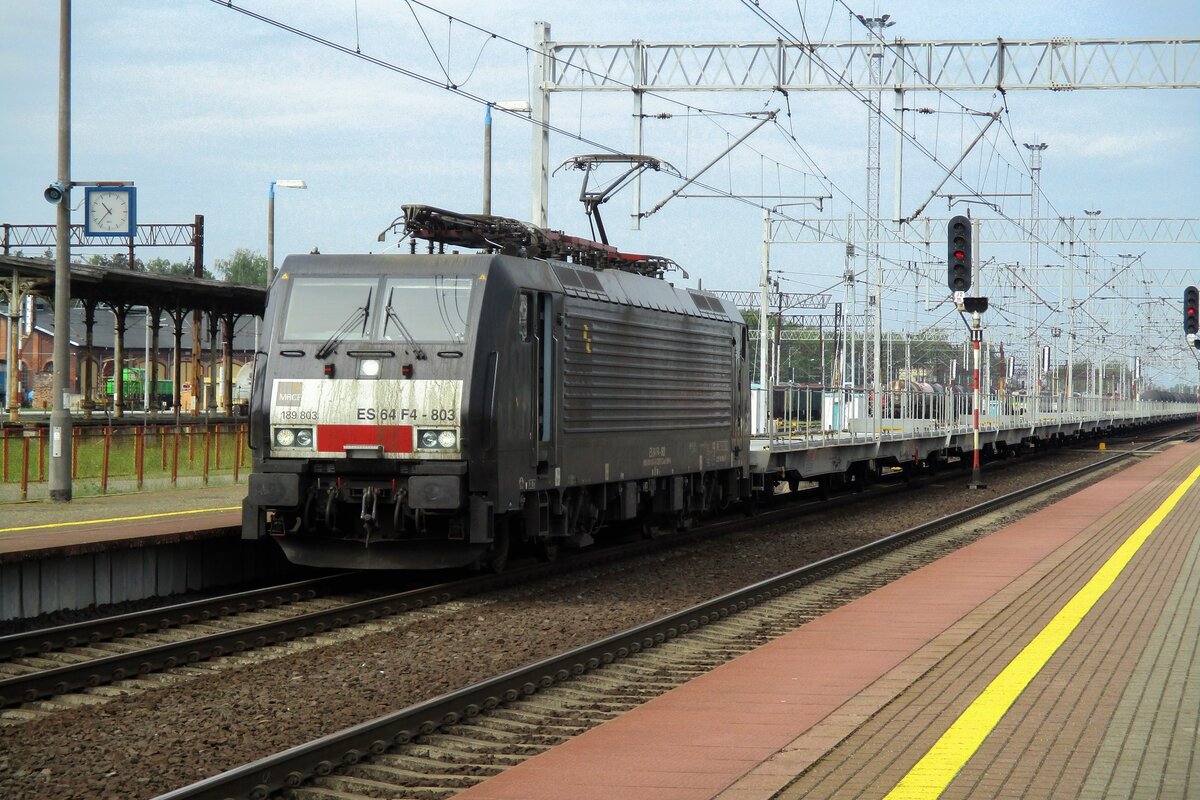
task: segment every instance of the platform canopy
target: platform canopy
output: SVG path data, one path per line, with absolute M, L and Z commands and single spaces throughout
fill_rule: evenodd
M 156 307 L 162 309 L 199 309 L 223 314 L 263 316 L 266 298 L 266 288 L 191 277 L 170 275 L 72 263 L 70 295 L 73 300 L 92 301 L 101 303 Z M 15 274 L 25 290 L 49 298 L 53 297 L 55 266 L 53 260 L 0 254 L 0 282 L 6 282 Z

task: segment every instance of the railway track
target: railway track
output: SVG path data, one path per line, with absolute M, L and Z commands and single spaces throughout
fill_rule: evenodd
M 359 795 L 429 798 L 443 798 L 633 707 L 779 635 L 845 601 L 849 586 L 855 596 L 882 586 L 910 570 L 960 547 L 967 535 L 952 530 L 963 523 L 1054 492 L 1064 485 L 1175 438 L 1178 434 L 970 508 L 569 651 L 163 795 L 164 800 L 237 797 L 266 798 L 277 792 L 311 800 Z

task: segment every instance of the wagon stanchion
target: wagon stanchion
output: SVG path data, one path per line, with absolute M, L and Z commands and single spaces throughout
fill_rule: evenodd
M 214 427 L 215 457 L 215 469 L 220 472 L 221 466 L 221 426 L 218 422 Z
M 46 478 L 45 465 L 45 450 L 46 428 L 38 428 L 38 482 L 45 482 Z
M 168 464 L 167 459 L 167 426 L 163 425 L 159 425 L 159 432 L 161 455 L 161 471 L 166 472 Z

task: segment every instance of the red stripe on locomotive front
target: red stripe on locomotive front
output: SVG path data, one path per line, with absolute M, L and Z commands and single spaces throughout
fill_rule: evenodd
M 339 451 L 350 445 L 382 446 L 386 453 L 411 453 L 414 449 L 413 427 L 408 425 L 351 425 L 323 424 L 317 426 L 317 450 L 321 452 Z

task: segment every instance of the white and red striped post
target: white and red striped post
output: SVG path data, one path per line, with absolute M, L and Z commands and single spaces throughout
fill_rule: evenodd
M 980 394 L 980 350 L 982 337 L 981 314 L 975 310 L 972 314 L 972 327 L 971 332 L 973 356 L 973 464 L 970 488 L 982 488 L 986 486 L 981 480 L 979 430 L 980 410 L 981 399 Z

